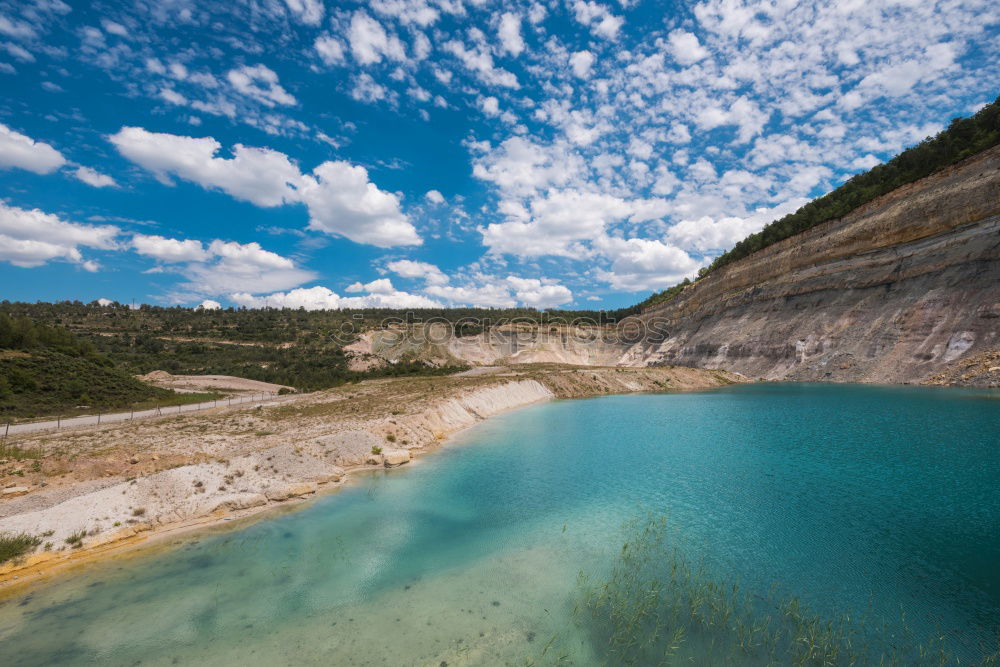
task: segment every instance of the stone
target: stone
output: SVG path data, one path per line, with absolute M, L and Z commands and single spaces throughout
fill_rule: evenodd
M 312 481 L 322 484 L 339 481 L 343 476 L 344 472 L 342 468 L 335 467 L 328 470 L 316 474 L 312 477 Z
M 274 489 L 269 489 L 266 493 L 267 500 L 276 501 L 282 501 L 294 497 L 298 497 L 317 492 L 318 485 L 314 482 L 301 482 Z
M 16 487 L 11 487 L 4 489 L 0 494 L 4 498 L 9 498 L 21 496 L 29 493 L 30 487 L 18 486 Z
M 248 493 L 237 496 L 226 498 L 214 506 L 210 513 L 213 513 L 222 510 L 226 510 L 230 511 L 250 508 L 265 505 L 269 498 L 263 494 L 257 493 Z
M 369 454 L 366 459 L 366 463 L 370 465 L 381 465 L 384 463 L 383 454 Z
M 403 449 L 387 449 L 389 450 L 384 450 L 382 455 L 385 467 L 395 467 L 406 463 L 411 460 L 411 456 L 409 450 Z

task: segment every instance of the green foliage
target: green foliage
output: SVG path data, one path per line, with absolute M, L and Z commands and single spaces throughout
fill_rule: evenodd
M 4 313 L 0 313 L 0 349 L 27 351 L 42 349 L 54 350 L 71 357 L 89 357 L 96 358 L 96 352 L 93 346 L 77 338 L 69 331 L 62 327 L 41 325 L 26 317 L 12 318 Z
M 0 536 L 0 564 L 21 558 L 29 553 L 43 541 L 35 536 L 24 533 L 2 533 Z
M 83 545 L 83 539 L 86 538 L 87 534 L 86 530 L 81 529 L 65 538 L 66 543 L 74 548 L 81 548 Z
M 383 451 L 381 447 L 376 445 L 371 447 L 371 453 L 374 455 L 380 455 Z
M 0 392 L 0 419 L 58 414 L 67 412 L 78 406 L 87 406 L 93 410 L 127 409 L 130 404 L 150 400 L 156 400 L 166 403 L 174 396 L 172 392 L 147 385 L 126 374 L 91 357 L 73 357 L 48 349 L 42 349 L 25 356 L 0 357 L 0 376 L 9 388 L 8 392 Z

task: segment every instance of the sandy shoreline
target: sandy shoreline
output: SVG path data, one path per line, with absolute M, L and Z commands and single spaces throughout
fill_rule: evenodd
M 42 448 L 59 466 L 70 460 L 79 464 L 70 483 L 53 474 L 47 486 L 40 479 L 30 494 L 0 502 L 0 531 L 46 535 L 50 545 L 20 562 L 0 565 L 0 597 L 6 597 L 99 560 L 145 554 L 177 537 L 232 524 L 239 527 L 277 512 L 293 510 L 314 498 L 332 493 L 358 480 L 361 472 L 384 469 L 382 458 L 394 461 L 415 459 L 437 450 L 445 440 L 494 415 L 554 399 L 656 391 L 692 391 L 746 381 L 735 374 L 686 368 L 588 368 L 548 365 L 534 368 L 499 369 L 490 375 L 373 381 L 303 396 L 283 405 L 251 409 L 231 408 L 190 416 L 18 439 L 17 446 Z M 100 478 L 109 462 L 137 475 Z M 87 530 L 80 549 L 69 546 L 67 539 Z M 373 455 L 373 448 L 382 448 L 383 455 Z

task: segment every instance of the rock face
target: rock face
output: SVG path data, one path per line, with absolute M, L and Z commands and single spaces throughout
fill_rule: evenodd
M 648 363 L 726 369 L 756 378 L 900 383 L 918 382 L 945 371 L 962 360 L 1000 348 L 1000 147 L 995 147 L 929 177 L 897 189 L 838 220 L 827 222 L 711 273 L 670 302 L 640 315 L 653 333 L 632 348 L 632 356 Z
M 395 467 L 407 463 L 411 460 L 411 455 L 409 450 L 405 449 L 385 449 L 382 455 L 385 467 Z

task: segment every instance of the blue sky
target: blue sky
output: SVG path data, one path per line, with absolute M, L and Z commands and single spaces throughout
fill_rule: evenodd
M 104 299 L 164 304 L 333 307 L 454 305 L 612 308 L 631 304 L 684 278 L 748 234 L 997 97 L 1000 9 L 992 0 L 787 2 L 606 0 L 561 0 L 493 3 L 456 0 L 280 0 L 0 1 L 0 298 L 19 300 Z

